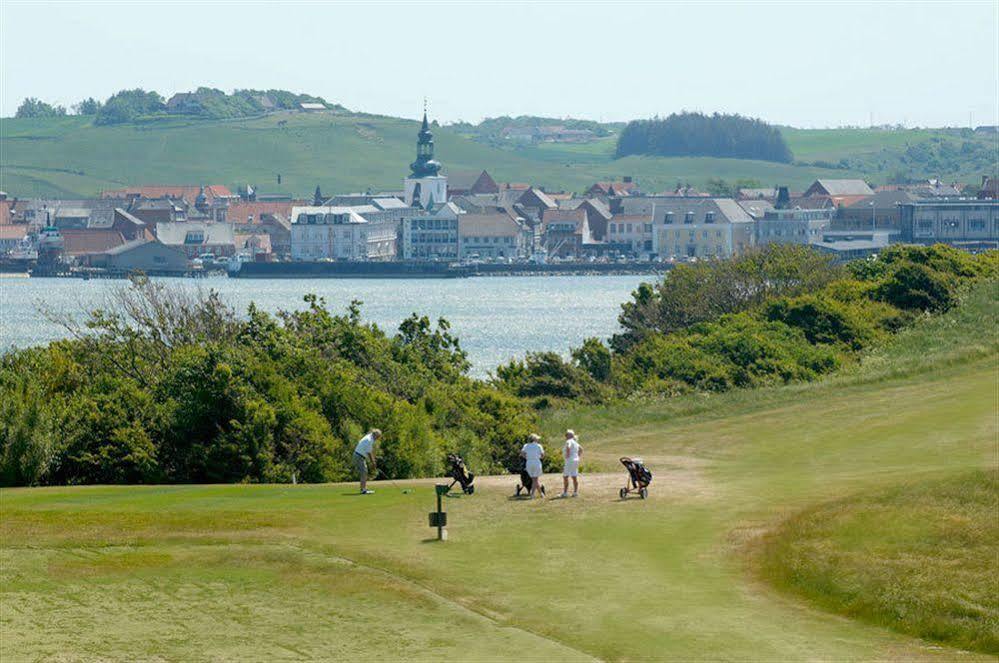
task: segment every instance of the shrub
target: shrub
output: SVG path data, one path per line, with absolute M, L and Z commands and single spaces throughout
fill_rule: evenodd
M 850 304 L 839 301 L 829 296 L 815 295 L 805 295 L 795 298 L 782 298 L 769 303 L 763 312 L 767 320 L 780 322 L 801 330 L 811 344 L 841 344 L 852 350 L 859 350 L 869 345 L 883 335 L 884 330 L 879 326 L 886 307 L 867 300 Z
M 571 351 L 572 357 L 576 364 L 585 371 L 595 380 L 602 382 L 609 381 L 611 374 L 611 352 L 600 339 L 591 337 L 585 340 L 582 346 Z
M 498 367 L 495 379 L 496 383 L 515 395 L 523 397 L 548 397 L 598 402 L 604 397 L 603 391 L 594 379 L 588 373 L 571 363 L 565 361 L 556 353 L 550 352 L 529 353 L 523 361 L 515 360 L 504 366 Z
M 957 284 L 956 279 L 948 274 L 937 271 L 923 264 L 904 262 L 895 267 L 878 287 L 875 294 L 878 299 L 901 309 L 938 312 L 948 310 L 956 302 Z

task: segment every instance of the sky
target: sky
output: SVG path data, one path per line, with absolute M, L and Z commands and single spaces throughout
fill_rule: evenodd
M 150 88 L 166 96 L 198 87 L 280 89 L 312 93 L 355 110 L 404 117 L 419 117 L 426 96 L 432 117 L 442 122 L 521 114 L 623 121 L 685 110 L 737 113 L 799 128 L 899 123 L 908 126 L 961 126 L 999 123 L 999 0 L 976 2 L 585 2 L 360 2 L 57 2 L 0 0 L 0 115 L 10 117 L 25 96 L 69 106 L 88 96 L 103 99 L 121 88 Z

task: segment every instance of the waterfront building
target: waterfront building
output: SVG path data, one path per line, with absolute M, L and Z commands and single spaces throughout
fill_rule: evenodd
M 235 240 L 232 226 L 226 223 L 220 223 L 208 221 L 174 221 L 155 223 L 155 237 L 166 246 L 175 248 L 181 251 L 189 258 L 194 258 L 206 253 L 210 253 L 217 257 L 227 257 L 235 254 Z
M 404 260 L 439 260 L 450 261 L 457 260 L 460 254 L 459 233 L 459 218 L 465 212 L 452 202 L 437 204 L 412 216 L 403 219 L 401 237 L 402 247 L 400 252 Z
M 501 208 L 494 208 L 486 211 L 462 214 L 458 217 L 459 239 L 459 257 L 463 260 L 475 258 L 504 259 L 526 258 L 530 248 L 532 230 L 526 226 L 523 220 L 517 217 L 508 210 Z
M 322 260 L 388 260 L 396 257 L 398 219 L 379 217 L 377 208 L 368 206 L 348 207 L 326 206 L 297 206 L 292 208 L 291 241 L 291 256 L 293 260 L 315 261 Z
M 816 209 L 786 208 L 782 209 L 771 209 L 764 212 L 762 218 L 756 219 L 756 242 L 761 245 L 774 243 L 779 244 L 809 244 L 822 241 L 822 234 L 831 229 L 835 208 L 828 207 Z
M 926 244 L 941 242 L 969 249 L 999 248 L 999 199 L 958 198 L 921 200 L 901 205 L 900 226 L 902 241 Z
M 662 258 L 728 258 L 746 251 L 755 244 L 755 221 L 734 199 L 726 198 L 661 196 L 663 197 L 627 197 L 620 200 L 621 212 L 625 217 L 650 217 L 652 242 L 650 254 Z

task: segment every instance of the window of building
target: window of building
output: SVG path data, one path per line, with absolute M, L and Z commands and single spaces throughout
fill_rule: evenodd
M 715 213 L 712 211 L 708 211 L 705 215 L 705 222 L 708 223 L 714 223 L 715 221 Z
M 674 220 L 674 213 L 671 211 L 667 211 L 664 217 L 664 224 L 673 224 Z
M 970 219 L 969 222 L 969 230 L 974 231 L 984 231 L 986 227 L 985 221 L 982 219 Z
M 685 214 L 684 220 L 684 224 L 692 224 L 694 219 L 694 215 L 693 212 L 689 211 Z
M 652 232 L 652 225 L 651 223 L 648 223 L 644 224 L 644 232 Z

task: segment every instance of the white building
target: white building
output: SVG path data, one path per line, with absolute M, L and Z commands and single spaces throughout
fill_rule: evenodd
M 375 208 L 370 208 L 372 219 L 363 216 L 369 207 L 303 206 L 292 208 L 291 245 L 292 260 L 303 261 L 334 260 L 384 260 L 396 258 L 396 251 L 398 220 L 390 218 L 378 218 Z
M 459 256 L 459 217 L 465 213 L 453 203 L 449 202 L 444 204 L 438 204 L 421 214 L 403 219 L 401 237 L 402 245 L 400 253 L 405 260 L 457 260 Z

